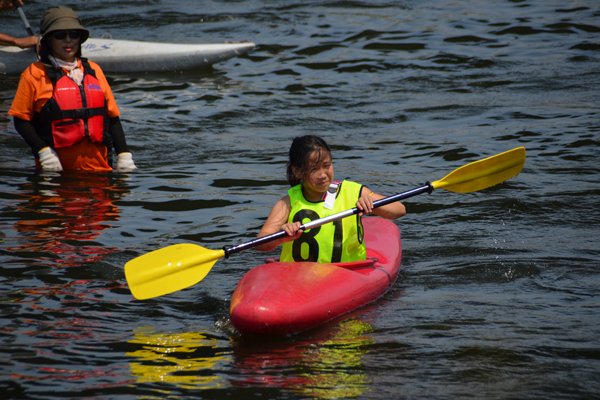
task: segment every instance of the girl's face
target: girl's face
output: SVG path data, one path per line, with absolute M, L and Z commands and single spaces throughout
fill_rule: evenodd
M 76 30 L 74 31 L 55 31 L 50 40 L 50 44 L 52 51 L 54 57 L 63 61 L 69 62 L 73 62 L 79 48 L 80 37 L 74 38 L 71 36 L 76 36 L 80 32 Z
M 297 177 L 303 180 L 304 195 L 308 200 L 313 202 L 320 201 L 324 192 L 326 192 L 332 182 L 334 177 L 334 173 L 331 154 L 322 148 L 321 151 L 315 151 L 310 155 L 307 169 L 303 175 L 298 176 L 299 172 L 293 170 Z

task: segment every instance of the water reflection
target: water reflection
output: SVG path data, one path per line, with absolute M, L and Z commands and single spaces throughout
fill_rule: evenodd
M 50 262 L 62 267 L 77 266 L 84 262 L 94 262 L 116 250 L 116 247 L 106 246 L 94 242 L 104 230 L 110 227 L 110 222 L 119 220 L 120 209 L 113 203 L 128 193 L 122 180 L 103 174 L 55 173 L 42 173 L 31 176 L 28 182 L 21 185 L 18 192 L 23 201 L 18 202 L 15 207 L 20 219 L 14 223 L 14 228 L 22 237 L 17 246 L 6 249 L 19 255 L 34 253 L 34 257 L 39 261 Z
M 368 392 L 370 380 L 363 369 L 362 358 L 368 352 L 367 348 L 375 342 L 371 334 L 373 330 L 370 324 L 359 319 L 347 319 L 333 329 L 324 329 L 320 335 L 299 341 L 282 340 L 268 343 L 245 340 L 239 342 L 234 349 L 234 367 L 243 374 L 241 379 L 232 380 L 233 385 L 243 387 L 259 386 L 268 387 L 278 387 L 306 397 L 327 399 L 356 397 Z
M 375 343 L 371 334 L 372 328 L 370 324 L 358 319 L 347 319 L 332 329 L 325 329 L 315 336 L 306 336 L 303 340 L 291 342 L 287 340 L 265 342 L 261 339 L 234 339 L 233 357 L 229 343 L 220 343 L 220 339 L 203 332 L 157 333 L 152 327 L 134 329 L 134 338 L 127 342 L 138 349 L 124 353 L 133 358 L 129 363 L 130 373 L 138 383 L 167 383 L 176 385 L 180 389 L 211 389 L 231 386 L 275 388 L 296 393 L 304 397 L 328 399 L 356 397 L 368 392 L 370 380 L 362 368 L 362 357 L 368 352 L 367 348 Z M 221 375 L 232 369 L 236 371 L 232 378 L 225 382 Z
M 147 382 L 161 382 L 175 384 L 180 388 L 191 389 L 203 389 L 219 387 L 223 386 L 221 379 L 215 372 L 219 365 L 228 361 L 230 358 L 220 353 L 218 339 L 209 337 L 201 332 L 194 332 L 170 334 L 158 334 L 151 328 L 138 328 L 134 333 L 134 339 L 130 340 L 131 344 L 140 345 L 139 349 L 125 354 L 136 359 L 130 362 L 130 372 L 136 378 L 138 383 Z

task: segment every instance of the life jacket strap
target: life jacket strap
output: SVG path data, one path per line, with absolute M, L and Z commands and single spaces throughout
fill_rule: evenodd
M 105 107 L 98 107 L 96 108 L 86 108 L 70 110 L 62 110 L 58 115 L 54 113 L 51 117 L 50 116 L 51 120 L 66 119 L 86 119 L 94 116 L 105 115 Z

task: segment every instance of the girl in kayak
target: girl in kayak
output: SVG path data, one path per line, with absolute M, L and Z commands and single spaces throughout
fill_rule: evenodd
M 136 168 L 127 145 L 119 117 L 120 113 L 104 74 L 98 65 L 81 57 L 81 44 L 87 40 L 89 33 L 82 25 L 76 13 L 71 9 L 59 6 L 51 8 L 45 12 L 40 24 L 41 37 L 38 51 L 39 61 L 29 66 L 21 75 L 18 88 L 9 113 L 14 119 L 15 128 L 30 146 L 39 169 L 57 171 L 72 170 L 112 171 L 111 150 L 113 144 L 117 154 L 117 171 L 129 171 Z
M 287 262 L 311 261 L 324 263 L 366 260 L 366 251 L 362 236 L 361 216 L 371 213 L 389 219 L 397 219 L 405 214 L 405 207 L 399 201 L 377 208 L 373 208 L 373 202 L 384 197 L 357 183 L 349 181 L 335 182 L 330 148 L 322 138 L 309 135 L 294 139 L 289 152 L 289 160 L 287 164 L 287 179 L 291 186 L 287 195 L 276 203 L 257 237 L 262 237 L 284 230 L 288 234 L 287 238 L 272 241 L 255 247 L 262 251 L 270 251 L 283 243 L 280 261 Z M 361 211 L 355 218 L 349 217 L 308 230 L 304 232 L 300 229 L 301 223 L 323 218 L 356 207 Z

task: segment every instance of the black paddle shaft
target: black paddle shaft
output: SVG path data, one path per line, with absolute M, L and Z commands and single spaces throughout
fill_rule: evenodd
M 285 237 L 288 233 L 282 230 L 276 233 L 255 239 L 251 241 L 230 247 L 224 246 L 225 258 L 228 258 L 232 254 L 238 253 L 244 250 L 255 247 L 268 242 Z M 380 207 L 398 201 L 417 195 L 424 193 L 431 193 L 434 189 L 431 183 L 427 182 L 424 186 L 407 191 L 398 194 L 374 201 L 373 204 L 374 208 Z M 361 211 L 355 207 L 355 208 L 334 214 L 327 217 L 308 222 L 308 223 L 301 225 L 300 229 L 304 231 L 353 215 L 357 214 Z
M 34 33 L 22 9 L 20 5 L 19 7 L 18 5 L 17 10 L 22 21 L 29 36 L 34 36 Z

